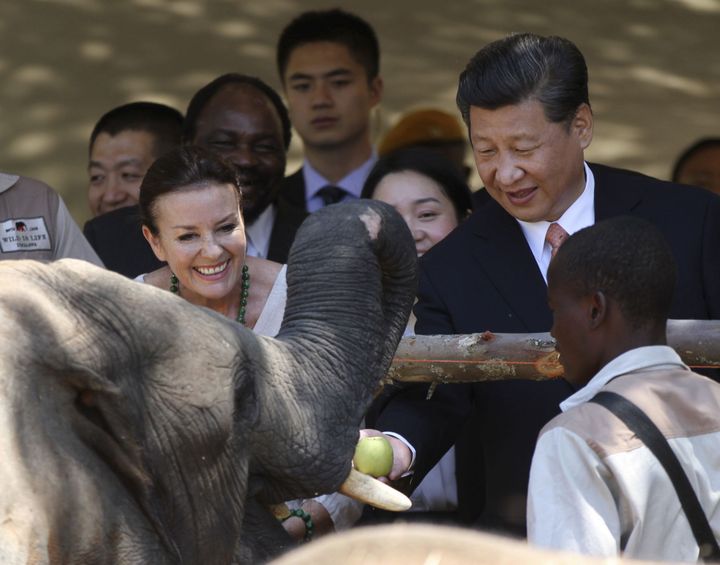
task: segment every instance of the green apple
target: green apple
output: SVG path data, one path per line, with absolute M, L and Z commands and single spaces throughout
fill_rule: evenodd
M 376 477 L 386 476 L 391 471 L 393 463 L 393 451 L 390 443 L 384 436 L 373 436 L 361 438 L 356 447 L 353 461 L 355 469 L 361 472 Z

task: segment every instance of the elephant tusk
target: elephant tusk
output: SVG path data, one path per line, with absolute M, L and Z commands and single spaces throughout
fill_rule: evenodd
M 351 468 L 350 473 L 344 483 L 340 487 L 338 491 L 345 495 L 365 503 L 384 510 L 398 512 L 408 510 L 412 504 L 409 498 L 400 492 L 386 484 L 368 475 Z

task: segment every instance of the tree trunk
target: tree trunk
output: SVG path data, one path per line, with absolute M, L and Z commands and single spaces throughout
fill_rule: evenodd
M 521 334 L 495 334 L 491 332 L 463 335 L 411 336 L 402 339 L 386 378 L 394 381 L 431 382 L 464 382 L 511 379 L 527 379 L 538 380 L 562 377 L 563 371 L 554 348 L 554 339 L 547 333 Z M 720 321 L 711 320 L 668 320 L 668 344 L 676 350 L 686 364 L 694 368 L 720 368 Z

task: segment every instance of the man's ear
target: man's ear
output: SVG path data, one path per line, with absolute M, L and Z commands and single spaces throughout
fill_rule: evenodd
M 589 105 L 583 102 L 579 107 L 572 121 L 571 128 L 572 132 L 576 135 L 583 150 L 589 146 L 592 140 L 593 134 L 593 116 L 592 111 Z
M 607 299 L 602 291 L 595 291 L 590 297 L 588 307 L 589 308 L 588 315 L 590 328 L 595 329 L 602 325 L 606 318 L 607 314 Z
M 162 245 L 159 236 L 154 235 L 150 229 L 146 225 L 142 225 L 142 231 L 143 235 L 148 242 L 157 258 L 161 261 L 166 261 L 166 259 L 163 246 Z
M 369 81 L 369 88 L 371 104 L 371 107 L 374 107 L 379 104 L 382 98 L 383 88 L 383 79 L 379 76 L 377 76 Z

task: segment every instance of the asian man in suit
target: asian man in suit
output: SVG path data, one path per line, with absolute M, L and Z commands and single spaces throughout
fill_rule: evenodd
M 140 185 L 147 170 L 157 157 L 180 144 L 183 116 L 179 111 L 166 105 L 152 102 L 138 101 L 116 107 L 105 113 L 97 122 L 90 136 L 88 171 L 88 203 L 94 217 L 83 226 L 84 235 L 100 257 L 107 268 L 133 278 L 139 274 L 157 269 L 161 265 L 142 235 L 137 204 Z
M 288 104 L 292 123 L 303 142 L 304 162 L 303 167 L 284 180 L 281 192 L 290 202 L 312 212 L 328 204 L 359 197 L 365 180 L 377 158 L 372 148 L 370 121 L 372 109 L 379 104 L 382 94 L 382 80 L 379 74 L 380 54 L 378 40 L 372 27 L 360 17 L 339 9 L 304 12 L 290 22 L 280 35 L 277 48 L 277 66 Z
M 581 51 L 567 39 L 519 33 L 486 45 L 470 61 L 459 80 L 457 102 L 467 127 L 477 170 L 490 197 L 463 224 L 421 259 L 416 332 L 420 334 L 466 334 L 488 330 L 505 333 L 548 332 L 553 321 L 546 299 L 546 275 L 559 227 L 571 234 L 600 220 L 620 215 L 640 216 L 657 226 L 667 240 L 679 266 L 679 279 L 670 314 L 673 319 L 720 319 L 720 198 L 707 191 L 668 183 L 633 172 L 587 163 L 583 156 L 593 137 L 593 116 L 589 102 L 587 69 Z M 415 485 L 459 436 L 456 448 L 459 510 L 476 519 L 479 526 L 524 535 L 528 473 L 538 431 L 559 412 L 559 403 L 574 391 L 565 380 L 547 381 L 501 381 L 462 385 L 438 385 L 429 401 L 426 386 L 408 386 L 389 401 L 366 435 L 386 431 L 396 453 L 391 480 L 412 469 Z

